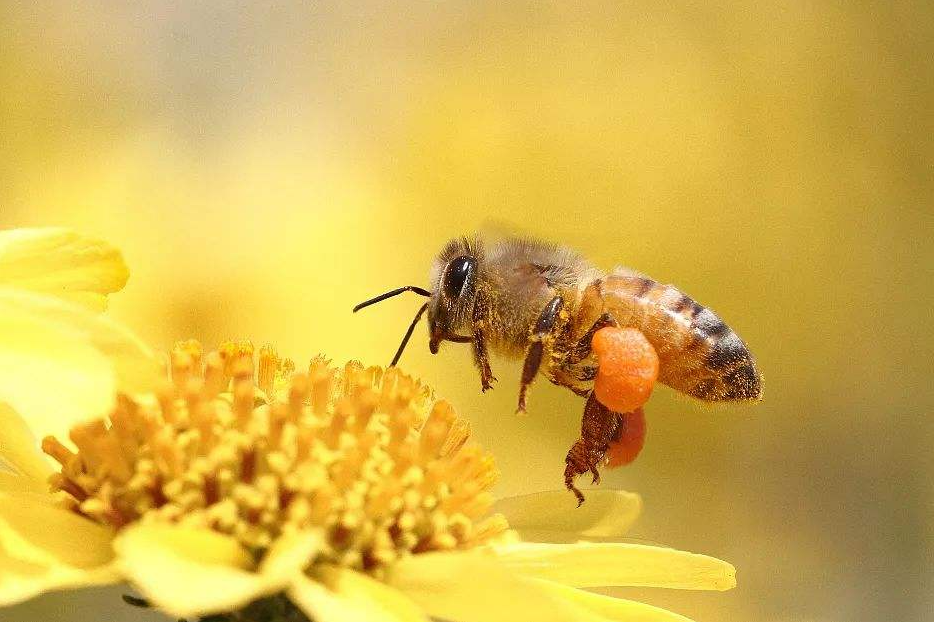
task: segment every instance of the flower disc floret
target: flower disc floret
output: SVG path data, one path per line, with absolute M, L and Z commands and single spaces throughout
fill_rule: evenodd
M 311 361 L 306 373 L 294 374 L 295 364 L 265 347 L 255 356 L 249 343 L 227 344 L 206 356 L 197 342 L 185 342 L 172 351 L 166 385 L 156 396 L 121 396 L 108 421 L 97 420 L 74 427 L 69 435 L 74 448 L 50 436 L 43 440 L 43 449 L 63 466 L 52 482 L 60 501 L 73 511 L 120 530 L 132 523 L 162 523 L 209 528 L 233 537 L 259 557 L 279 536 L 315 529 L 322 530 L 324 545 L 313 560 L 378 574 L 388 565 L 413 553 L 473 548 L 505 532 L 506 522 L 500 515 L 488 516 L 496 473 L 491 455 L 468 443 L 470 428 L 445 401 L 436 401 L 429 388 L 395 368 L 364 367 L 355 361 L 338 370 L 321 357 Z

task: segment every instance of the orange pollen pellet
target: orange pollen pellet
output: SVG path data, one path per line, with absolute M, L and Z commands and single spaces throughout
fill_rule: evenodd
M 657 353 L 641 331 L 633 328 L 604 327 L 595 333 L 591 344 L 598 363 L 598 371 L 595 381 L 594 389 L 597 399 L 605 406 L 615 412 L 628 413 L 640 408 L 650 397 L 659 372 L 659 359 Z
M 634 461 L 642 449 L 645 441 L 646 427 L 644 412 L 641 407 L 632 412 L 623 414 L 620 421 L 620 427 L 614 439 L 610 442 L 605 456 L 606 466 L 610 468 L 614 468 L 628 464 Z

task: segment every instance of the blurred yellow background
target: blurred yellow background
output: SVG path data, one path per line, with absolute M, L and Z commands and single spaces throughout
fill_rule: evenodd
M 107 238 L 123 248 L 133 275 L 125 292 L 113 298 L 112 312 L 160 349 L 191 336 L 213 346 L 229 336 L 270 343 L 300 362 L 319 352 L 386 364 L 419 302 L 401 297 L 351 316 L 353 303 L 400 284 L 425 284 L 431 258 L 449 237 L 487 226 L 548 238 L 579 248 L 605 269 L 621 263 L 675 284 L 722 315 L 751 345 L 766 379 L 761 405 L 708 408 L 659 388 L 648 408 L 648 445 L 635 465 L 605 474 L 604 484 L 640 492 L 647 507 L 633 537 L 715 555 L 737 565 L 739 588 L 723 594 L 635 591 L 642 598 L 702 621 L 849 622 L 929 619 L 934 608 L 932 305 L 934 181 L 934 9 L 929 2 L 695 2 L 519 3 L 179 3 L 151 0 L 120 6 L 105 1 L 0 4 L 0 226 L 65 225 Z M 403 367 L 429 381 L 474 423 L 476 437 L 498 455 L 504 495 L 560 487 L 564 453 L 577 434 L 583 401 L 540 380 L 531 392 L 529 416 L 514 416 L 518 365 L 496 360 L 497 390 L 482 396 L 468 348 L 450 343 L 432 358 L 422 326 L 402 361 Z M 163 619 L 123 605 L 113 591 L 50 596 L 0 613 L 5 620 Z

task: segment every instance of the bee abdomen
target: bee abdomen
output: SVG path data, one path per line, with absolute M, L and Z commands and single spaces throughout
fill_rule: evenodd
M 714 313 L 705 307 L 695 319 L 692 328 L 696 339 L 700 341 L 700 353 L 702 357 L 702 365 L 695 368 L 693 375 L 696 382 L 685 391 L 698 398 L 710 401 L 728 401 L 758 399 L 761 397 L 761 380 L 752 356 L 743 340 Z
M 659 380 L 684 393 L 706 401 L 732 401 L 758 399 L 761 395 L 761 380 L 752 356 L 743 340 L 713 312 L 672 286 L 658 283 L 645 277 L 624 275 L 609 275 L 602 290 L 607 308 L 621 326 L 635 327 L 642 331 L 658 352 L 660 361 Z

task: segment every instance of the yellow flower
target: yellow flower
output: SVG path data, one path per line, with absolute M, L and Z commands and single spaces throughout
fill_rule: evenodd
M 496 475 L 491 456 L 469 442 L 469 428 L 445 402 L 434 400 L 430 389 L 395 369 L 367 368 L 352 362 L 339 371 L 315 358 L 304 374 L 266 348 L 256 358 L 249 344 L 229 345 L 205 356 L 194 341 L 176 347 L 161 383 L 150 373 L 155 360 L 128 331 L 71 303 L 11 289 L 0 291 L 0 327 L 8 318 L 34 318 L 29 335 L 39 343 L 35 350 L 0 347 L 0 361 L 32 360 L 37 377 L 24 388 L 0 384 L 0 410 L 0 456 L 9 469 L 0 471 L 0 605 L 16 603 L 48 590 L 129 580 L 154 606 L 179 617 L 231 612 L 259 606 L 297 608 L 316 622 L 332 620 L 427 620 L 431 617 L 461 622 L 509 620 L 685 620 L 668 611 L 577 589 L 613 585 L 647 585 L 691 589 L 729 589 L 735 584 L 733 566 L 712 558 L 664 548 L 622 543 L 575 542 L 573 534 L 600 540 L 616 538 L 639 514 L 640 498 L 624 492 L 591 493 L 584 508 L 576 510 L 564 490 L 494 503 L 489 492 Z M 71 338 L 74 351 L 101 357 L 101 365 L 91 375 L 76 367 L 94 356 L 62 358 L 54 343 L 57 338 Z M 71 447 L 61 437 L 47 436 L 41 445 L 61 466 L 55 471 L 38 454 L 33 432 L 59 429 L 70 426 Z M 61 417 L 23 394 L 31 390 L 60 394 Z M 560 544 L 524 543 L 518 536 L 544 535 L 566 541 Z M 108 419 L 82 408 L 111 401 Z M 94 397 L 72 407 L 65 404 L 72 394 Z M 41 426 L 33 426 L 34 406 Z

